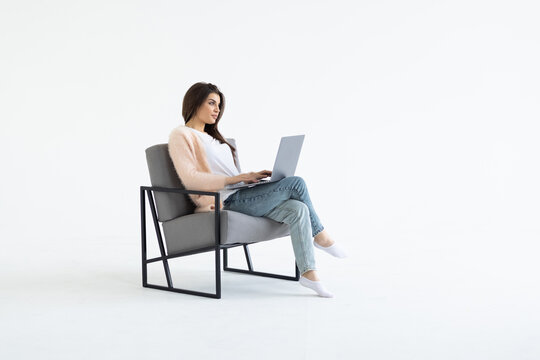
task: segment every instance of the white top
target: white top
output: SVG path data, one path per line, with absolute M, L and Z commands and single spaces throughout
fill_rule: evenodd
M 204 146 L 208 163 L 212 173 L 230 176 L 235 176 L 240 174 L 234 162 L 231 148 L 225 143 L 221 144 L 218 140 L 205 132 L 201 132 L 192 128 L 186 126 L 199 136 Z M 221 200 L 222 201 L 240 189 L 226 190 L 219 190 Z

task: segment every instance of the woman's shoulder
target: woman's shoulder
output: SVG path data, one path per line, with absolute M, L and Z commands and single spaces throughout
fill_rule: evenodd
M 188 126 L 180 125 L 173 129 L 170 134 L 168 141 L 169 149 L 172 147 L 177 150 L 183 149 L 183 151 L 188 151 L 192 153 L 201 153 L 203 151 L 204 143 Z
M 171 130 L 171 133 L 191 134 L 191 132 L 189 128 L 187 126 L 183 125 L 179 125 Z
M 181 126 L 179 127 L 174 129 L 173 131 L 175 130 L 187 132 L 189 134 L 182 134 L 185 136 L 190 136 L 193 140 L 194 141 L 200 141 L 203 143 L 208 144 L 212 144 L 216 141 L 219 145 L 219 141 L 209 134 L 205 132 L 202 132 L 192 128 L 185 126 Z
M 189 140 L 193 141 L 195 133 L 194 135 L 189 129 L 189 128 L 183 125 L 181 125 L 172 129 L 169 136 L 169 140 L 174 139 L 180 139 Z

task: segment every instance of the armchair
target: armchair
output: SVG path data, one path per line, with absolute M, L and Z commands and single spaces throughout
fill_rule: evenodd
M 290 235 L 288 225 L 263 217 L 255 217 L 233 211 L 220 209 L 220 193 L 185 189 L 178 176 L 168 152 L 168 144 L 157 144 L 146 149 L 146 157 L 152 186 L 140 186 L 142 286 L 150 288 L 221 299 L 221 250 L 223 250 L 223 270 L 253 275 L 296 281 L 300 278 L 299 270 L 295 263 L 295 275 L 291 276 L 255 271 L 250 256 L 248 245 Z M 174 287 L 169 268 L 169 260 L 177 258 L 211 251 L 215 252 L 215 293 L 210 293 L 178 288 Z M 145 193 L 149 203 L 160 252 L 160 256 L 148 260 L 147 253 L 146 222 L 146 208 Z M 194 213 L 195 207 L 188 194 L 210 195 L 215 197 L 215 208 L 214 212 Z M 161 261 L 163 265 L 167 286 L 147 283 L 147 264 Z M 228 267 L 228 249 L 242 245 L 247 264 L 248 270 Z M 235 147 L 235 139 L 227 139 Z M 241 172 L 237 157 L 237 169 Z M 161 222 L 163 229 L 163 235 L 160 226 Z

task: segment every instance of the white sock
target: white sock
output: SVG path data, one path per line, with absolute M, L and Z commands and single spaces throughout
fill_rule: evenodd
M 303 286 L 311 289 L 315 291 L 319 296 L 324 297 L 333 297 L 333 294 L 327 291 L 321 283 L 320 281 L 313 281 L 301 276 L 299 280 L 299 283 Z
M 328 247 L 324 247 L 318 244 L 314 241 L 313 243 L 315 247 L 321 249 L 335 257 L 340 258 L 345 258 L 348 256 L 347 255 L 343 248 L 340 247 L 335 241 L 333 245 L 332 245 Z

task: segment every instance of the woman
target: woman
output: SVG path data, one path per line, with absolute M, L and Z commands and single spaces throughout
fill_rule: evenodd
M 198 82 L 187 91 L 183 100 L 182 114 L 185 124 L 173 129 L 169 138 L 169 152 L 177 173 L 186 188 L 205 191 L 220 191 L 220 209 L 244 213 L 253 216 L 263 216 L 289 225 L 296 262 L 301 274 L 300 284 L 313 290 L 321 297 L 333 297 L 322 284 L 316 273 L 313 246 L 323 250 L 338 258 L 346 257 L 345 253 L 330 237 L 322 225 L 313 207 L 304 180 L 297 176 L 287 177 L 279 181 L 248 188 L 229 190 L 223 189 L 226 185 L 240 182 L 253 183 L 271 175 L 271 171 L 266 170 L 239 174 L 234 157 L 236 149 L 225 140 L 218 130 L 218 124 L 225 107 L 225 99 L 218 87 L 210 83 Z M 214 211 L 215 197 L 203 195 L 190 195 L 196 206 L 195 212 Z M 310 239 L 314 236 L 314 242 Z

